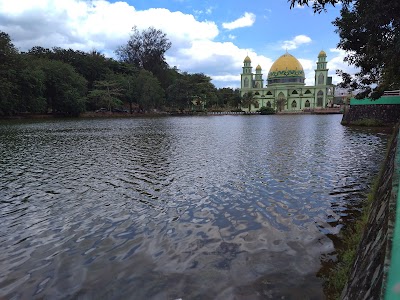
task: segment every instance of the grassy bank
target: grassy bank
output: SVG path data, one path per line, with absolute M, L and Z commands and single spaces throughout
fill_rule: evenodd
M 372 205 L 378 196 L 378 191 L 385 169 L 391 147 L 396 133 L 397 135 L 397 130 L 395 130 L 388 144 L 384 161 L 377 176 L 374 179 L 371 185 L 371 189 L 368 194 L 362 205 L 361 211 L 361 216 L 352 224 L 346 227 L 340 234 L 339 239 L 341 240 L 341 244 L 337 251 L 337 261 L 335 265 L 324 278 L 326 282 L 325 287 L 327 299 L 339 299 L 342 292 L 348 279 L 357 254 L 358 248 L 361 241 L 368 222 L 369 217 L 372 209 Z

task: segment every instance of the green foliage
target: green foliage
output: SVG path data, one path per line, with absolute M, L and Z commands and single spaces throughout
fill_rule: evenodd
M 275 114 L 275 110 L 271 107 L 261 107 L 259 110 L 261 115 L 266 115 Z
M 53 113 L 68 115 L 77 115 L 85 110 L 87 80 L 77 73 L 73 67 L 65 63 L 58 61 L 43 59 L 41 59 L 36 61 L 45 75 L 44 84 L 45 89 L 44 96 L 47 100 L 47 105 Z
M 336 27 L 336 31 L 340 37 L 338 48 L 345 50 L 347 55 L 344 60 L 350 64 L 358 68 L 359 72 L 353 76 L 343 71 L 337 70 L 338 75 L 342 76 L 342 82 L 339 86 L 358 91 L 356 97 L 361 99 L 367 97 L 374 99 L 379 98 L 385 90 L 393 90 L 400 89 L 400 42 L 400 2 L 389 0 L 364 1 L 358 0 L 323 0 L 321 1 L 313 1 L 313 6 L 314 12 L 320 12 L 325 10 L 326 5 L 335 5 L 339 3 L 343 4 L 339 17 L 335 19 L 333 23 Z M 289 0 L 291 9 L 296 5 L 308 5 L 309 0 Z
M 239 89 L 225 88 L 221 88 L 217 90 L 218 104 L 218 106 L 223 107 L 227 107 L 238 108 L 241 102 L 240 91 Z
M 18 105 L 16 101 L 14 96 L 16 92 L 17 88 L 16 83 L 18 71 L 20 69 L 18 63 L 18 53 L 15 47 L 12 43 L 9 35 L 5 33 L 0 31 L 0 115 L 7 115 L 11 114 L 18 109 Z
M 94 89 L 89 92 L 88 97 L 90 103 L 92 107 L 99 108 L 104 107 L 111 111 L 111 109 L 121 106 L 123 104 L 120 99 L 122 96 L 124 91 L 120 84 L 116 81 L 108 80 L 104 80 L 100 81 L 94 81 Z
M 21 113 L 51 113 L 67 115 L 77 115 L 86 110 L 93 111 L 102 107 L 109 109 L 122 107 L 124 103 L 129 103 L 132 112 L 134 106 L 146 111 L 167 107 L 184 109 L 188 109 L 194 99 L 198 99 L 203 106 L 205 102 L 210 106 L 226 106 L 230 102 L 235 103 L 239 91 L 225 90 L 225 97 L 217 98 L 217 90 L 211 82 L 211 78 L 201 73 L 196 74 L 180 73 L 176 67 L 168 68 L 164 55 L 171 45 L 164 34 L 159 30 L 151 28 L 142 32 L 134 30 L 130 40 L 127 45 L 118 49 L 120 56 L 120 61 L 107 58 L 95 50 L 87 53 L 82 51 L 55 47 L 51 49 L 36 46 L 24 53 L 19 53 L 12 43 L 10 38 L 7 34 L 0 31 L 0 115 L 11 115 Z M 164 101 L 166 92 L 168 101 Z
M 257 101 L 254 96 L 255 95 L 251 92 L 247 92 L 242 96 L 241 105 L 243 107 L 249 108 L 248 109 L 249 113 L 251 110 L 251 105 L 255 105 Z
M 135 81 L 134 86 L 134 96 L 137 102 L 141 109 L 147 111 L 151 109 L 155 109 L 159 108 L 163 105 L 165 98 L 165 93 L 158 80 L 151 72 L 145 70 L 141 70 L 138 76 Z
M 323 11 L 326 11 L 326 5 L 330 5 L 334 6 L 340 3 L 341 3 L 345 6 L 349 5 L 352 1 L 353 0 L 319 0 L 317 1 L 312 1 L 312 9 L 313 7 L 314 12 L 319 13 Z M 309 2 L 311 2 L 310 0 L 287 0 L 290 4 L 290 8 L 292 8 L 296 6 L 296 5 L 303 6 L 309 6 Z
M 161 30 L 150 27 L 147 29 L 140 32 L 135 25 L 132 29 L 132 33 L 129 40 L 125 45 L 119 46 L 115 52 L 118 57 L 121 61 L 132 65 L 139 69 L 143 69 L 152 72 L 154 76 L 156 76 L 165 89 L 168 85 L 168 65 L 165 59 L 165 53 L 170 49 L 171 45 L 165 34 Z
M 167 97 L 168 105 L 174 108 L 177 108 L 181 110 L 189 109 L 192 99 L 200 99 L 206 103 L 207 107 L 211 107 L 217 104 L 217 91 L 215 87 L 211 82 L 211 78 L 201 73 L 197 73 L 193 74 L 183 73 L 179 77 L 173 84 L 168 87 L 167 92 Z

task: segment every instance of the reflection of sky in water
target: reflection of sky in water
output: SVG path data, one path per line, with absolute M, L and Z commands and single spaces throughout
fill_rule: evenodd
M 316 277 L 322 255 L 333 251 L 333 244 L 326 234 L 337 234 L 343 222 L 362 199 L 372 177 L 376 174 L 383 156 L 387 135 L 364 130 L 344 128 L 340 124 L 341 115 L 309 116 L 238 116 L 59 121 L 0 124 L 0 203 L 1 211 L 0 262 L 2 266 L 0 281 L 0 296 L 35 297 L 87 296 L 111 298 L 157 299 L 188 298 L 237 298 L 241 299 L 286 296 L 323 297 L 321 280 Z

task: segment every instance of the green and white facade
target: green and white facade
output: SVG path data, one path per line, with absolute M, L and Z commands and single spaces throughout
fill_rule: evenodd
M 327 108 L 333 103 L 334 91 L 334 86 L 332 83 L 332 77 L 329 78 L 325 51 L 321 51 L 318 56 L 317 65 L 315 71 L 315 84 L 312 86 L 305 86 L 305 76 L 303 68 L 300 62 L 293 56 L 287 52 L 276 60 L 269 71 L 265 87 L 261 65 L 257 66 L 254 74 L 251 64 L 251 60 L 248 56 L 244 59 L 241 77 L 241 94 L 242 98 L 246 93 L 251 93 L 252 97 L 251 101 L 243 101 L 242 110 L 253 112 L 264 106 L 273 108 L 279 111 L 293 112 Z

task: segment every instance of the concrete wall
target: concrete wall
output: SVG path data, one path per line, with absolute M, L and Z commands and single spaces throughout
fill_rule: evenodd
M 374 119 L 379 121 L 385 124 L 394 124 L 398 122 L 400 118 L 400 104 L 372 104 L 370 105 L 351 105 L 346 107 L 344 113 L 342 121 L 342 125 L 350 125 L 354 124 L 354 122 L 365 119 Z
M 395 167 L 395 163 L 398 138 L 398 127 L 394 134 L 394 138 L 384 164 L 384 170 L 379 182 L 379 186 L 376 199 L 372 204 L 371 211 L 365 231 L 357 253 L 356 259 L 352 268 L 348 282 L 342 293 L 342 299 L 382 299 L 385 291 L 386 274 L 390 260 L 391 243 L 395 213 L 395 206 L 397 199 L 397 188 L 393 189 L 392 180 L 395 174 L 399 172 Z

